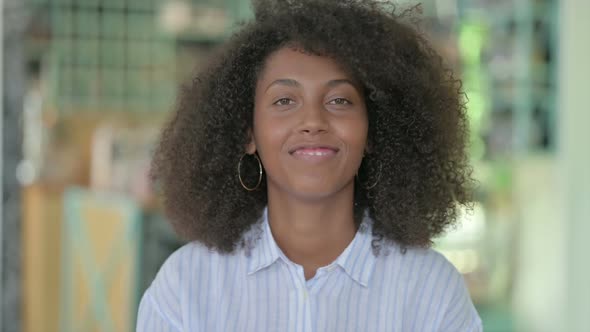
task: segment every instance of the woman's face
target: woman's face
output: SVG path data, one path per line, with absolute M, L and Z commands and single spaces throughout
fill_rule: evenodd
M 248 148 L 249 153 L 257 151 L 265 168 L 269 189 L 282 191 L 302 199 L 317 199 L 327 197 L 354 185 L 354 177 L 361 162 L 367 141 L 368 121 L 364 99 L 360 89 L 349 74 L 340 67 L 333 59 L 323 56 L 309 55 L 289 47 L 284 47 L 269 56 L 256 84 L 253 139 Z

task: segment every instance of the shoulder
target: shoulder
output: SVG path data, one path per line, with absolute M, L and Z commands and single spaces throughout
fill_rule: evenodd
M 190 285 L 191 281 L 195 282 L 196 275 L 199 271 L 207 266 L 214 256 L 219 255 L 218 253 L 208 248 L 204 245 L 198 242 L 191 242 L 184 245 L 172 253 L 163 263 L 146 292 L 157 302 L 164 301 L 168 303 L 174 303 L 178 305 L 182 303 L 183 294 Z
M 227 273 L 230 267 L 237 266 L 243 269 L 248 258 L 247 253 L 244 248 L 237 248 L 233 253 L 223 253 L 211 248 L 197 241 L 193 241 L 184 245 L 171 254 L 162 265 L 150 287 L 153 291 L 163 288 L 167 288 L 167 291 L 180 293 L 182 295 L 186 289 L 207 280 L 212 273 L 217 275 Z
M 398 280 L 402 287 L 408 288 L 409 292 L 430 293 L 437 297 L 440 297 L 443 303 L 450 301 L 455 289 L 459 287 L 465 287 L 463 276 L 449 260 L 439 252 L 431 248 L 408 248 L 404 251 L 398 246 L 391 246 L 389 251 L 384 254 L 383 260 L 385 265 L 395 269 L 400 275 Z
M 481 331 L 482 327 L 481 320 L 472 301 L 463 276 L 447 258 L 437 251 L 431 248 L 425 249 L 415 248 L 406 250 L 407 260 L 407 267 L 410 271 L 409 276 L 417 282 L 412 286 L 417 296 L 419 294 L 423 302 L 427 299 L 431 302 L 438 302 L 438 308 L 432 313 L 436 318 L 438 329 L 442 331 Z
M 203 244 L 197 241 L 193 241 L 184 245 L 171 254 L 162 265 L 155 278 L 152 284 L 152 288 L 160 286 L 163 283 L 169 284 L 173 290 L 181 289 L 183 285 L 190 277 L 196 271 L 200 269 L 206 268 L 222 259 L 228 258 L 233 256 L 220 253 L 207 247 Z
M 202 261 L 209 261 L 208 257 L 216 254 L 201 244 L 196 242 L 192 242 L 183 246 L 170 255 L 162 265 L 151 284 L 142 297 L 139 308 L 138 315 L 138 331 L 159 331 L 162 326 L 167 326 L 170 330 L 181 331 L 183 324 L 182 309 L 187 300 L 185 295 L 187 290 L 190 285 L 190 281 L 195 276 L 195 272 Z
M 401 265 L 407 272 L 407 282 L 409 287 L 423 297 L 427 295 L 433 297 L 439 298 L 442 305 L 448 304 L 452 302 L 456 292 L 460 290 L 467 292 L 463 276 L 449 260 L 439 252 L 431 248 L 410 248 L 404 253 L 399 252 L 403 256 Z
M 463 277 L 459 271 L 439 252 L 430 248 L 408 248 L 405 252 L 397 245 L 393 244 L 386 247 L 383 253 L 378 258 L 382 267 L 375 269 L 392 280 L 392 291 L 403 296 L 402 301 L 407 314 L 426 324 L 431 324 L 439 330 L 446 331 L 481 331 L 481 321 L 471 299 Z M 382 275 L 375 280 L 385 279 Z
M 423 248 L 411 247 L 404 250 L 396 243 L 384 244 L 378 256 L 379 260 L 385 265 L 393 264 L 401 270 L 406 271 L 414 277 L 426 277 L 434 273 L 436 276 L 447 275 L 451 275 L 454 279 L 462 277 L 454 265 L 449 262 L 448 259 L 439 252 L 431 248 Z
M 404 255 L 407 256 L 406 259 L 407 264 L 412 264 L 415 270 L 422 275 L 425 275 L 431 273 L 436 273 L 437 275 L 446 274 L 450 274 L 457 278 L 462 276 L 456 268 L 444 255 L 432 248 L 408 248 Z
M 196 242 L 192 242 L 182 246 L 170 255 L 163 263 L 150 286 L 148 291 L 153 298 L 158 299 L 163 297 L 172 296 L 181 292 L 183 281 L 194 267 L 195 263 L 201 257 L 207 255 L 207 248 Z
M 176 250 L 171 254 L 167 258 L 162 265 L 157 275 L 155 281 L 161 278 L 164 278 L 180 274 L 180 267 L 185 266 L 199 256 L 207 255 L 207 248 L 201 244 L 197 242 L 191 242 L 184 245 Z

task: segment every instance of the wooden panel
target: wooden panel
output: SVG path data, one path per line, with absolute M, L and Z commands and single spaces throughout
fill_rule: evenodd
M 38 185 L 23 188 L 23 220 L 22 239 L 23 307 L 23 332 L 58 332 L 59 305 L 59 283 L 61 238 L 62 200 L 60 192 L 51 191 Z

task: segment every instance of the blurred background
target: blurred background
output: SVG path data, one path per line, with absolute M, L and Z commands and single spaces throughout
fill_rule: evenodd
M 0 300 L 0 331 L 48 332 L 133 331 L 138 301 L 165 258 L 181 245 L 167 224 L 148 181 L 149 161 L 160 128 L 171 111 L 177 86 L 201 66 L 210 52 L 227 38 L 238 22 L 252 16 L 248 0 L 0 0 L 3 43 L 0 65 L 2 98 L 0 124 L 2 187 L 0 194 Z M 590 0 L 423 0 L 422 4 L 423 30 L 463 80 L 472 130 L 470 154 L 479 184 L 474 211 L 462 215 L 462 223 L 435 244 L 464 275 L 487 331 L 575 332 L 590 331 L 590 145 L 590 82 Z M 397 1 L 402 6 L 413 5 L 415 1 Z

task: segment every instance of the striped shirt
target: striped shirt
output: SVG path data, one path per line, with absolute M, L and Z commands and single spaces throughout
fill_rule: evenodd
M 330 331 L 338 332 L 353 331 L 421 331 L 469 332 L 482 331 L 481 321 L 473 305 L 461 274 L 442 256 L 433 250 L 409 248 L 404 254 L 397 245 L 383 243 L 378 253 L 372 249 L 371 220 L 366 217 L 353 240 L 334 262 L 317 270 L 313 279 L 305 280 L 303 268 L 286 257 L 275 242 L 265 215 L 245 236 L 254 245 L 238 250 L 232 254 L 221 254 L 195 242 L 185 245 L 169 257 L 142 298 L 138 312 L 137 331 L 145 332 L 182 331 L 190 332 L 219 331 L 293 332 Z

